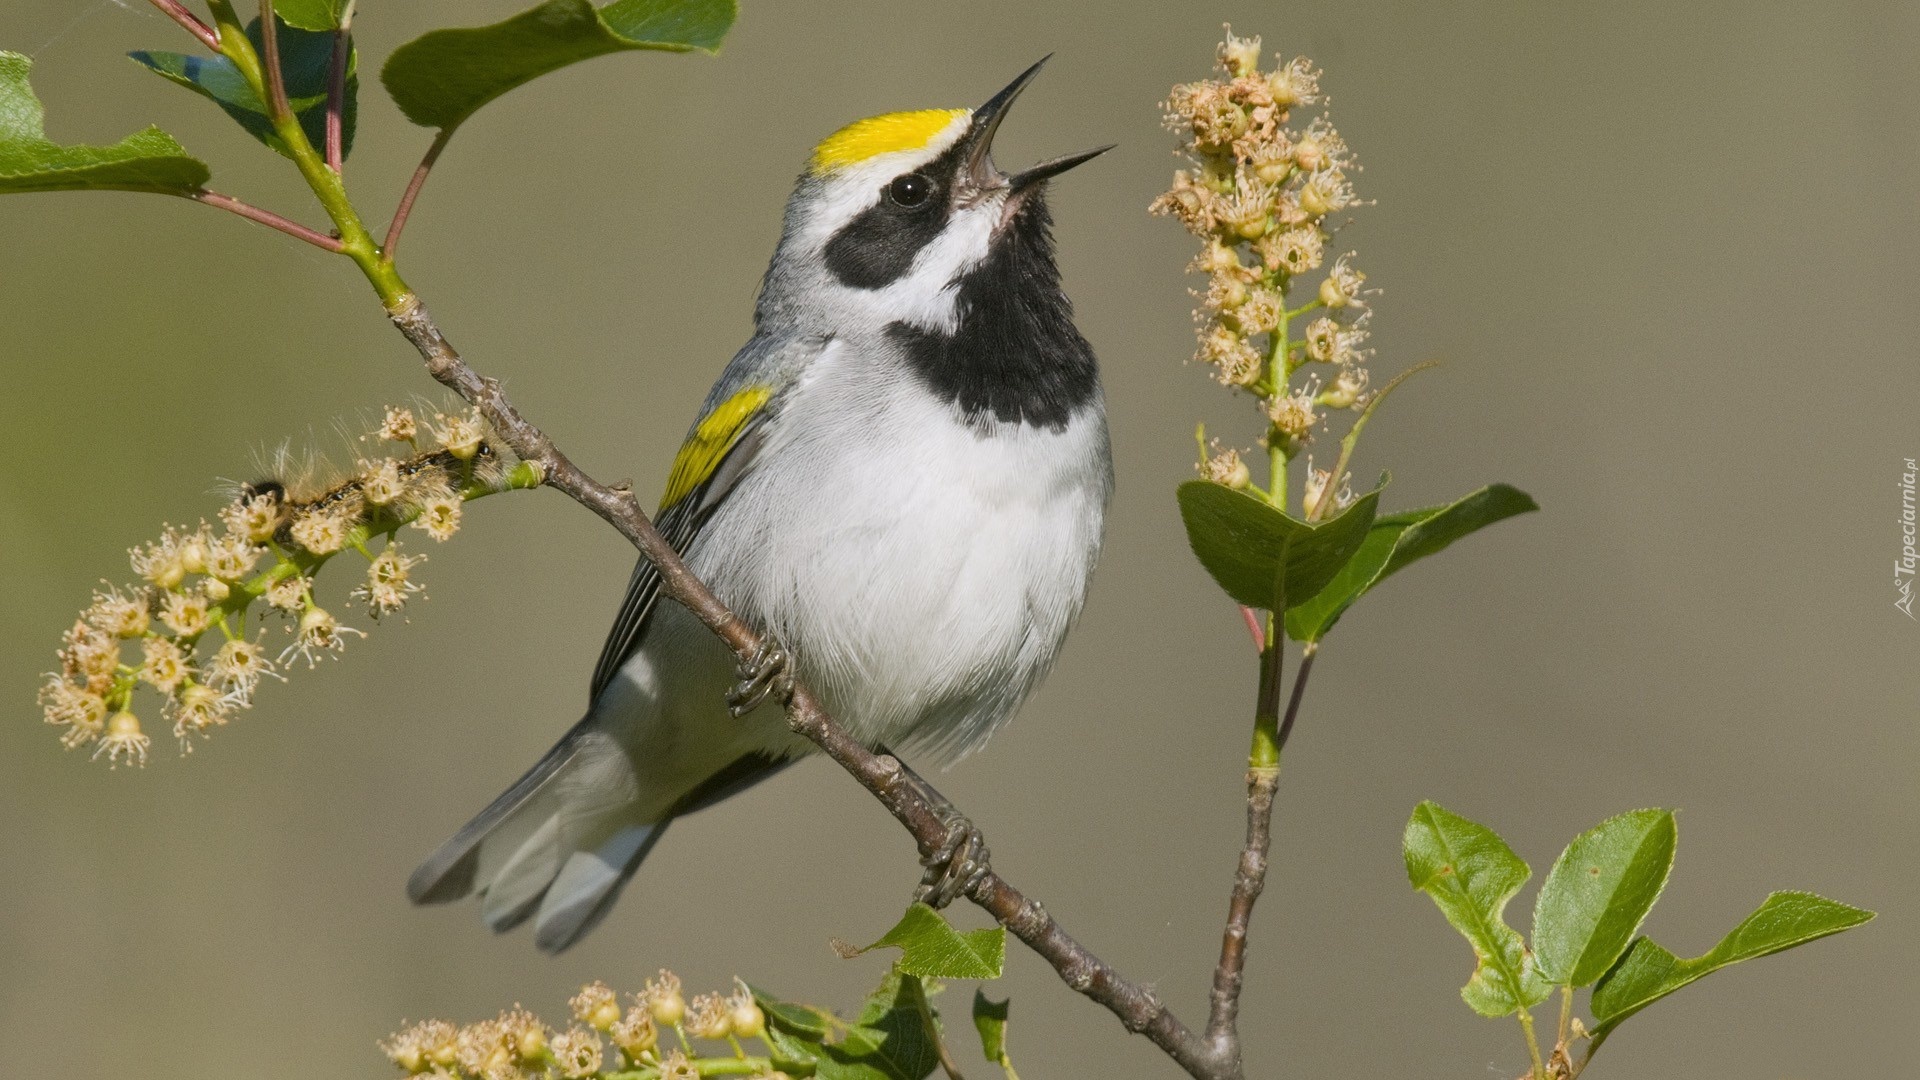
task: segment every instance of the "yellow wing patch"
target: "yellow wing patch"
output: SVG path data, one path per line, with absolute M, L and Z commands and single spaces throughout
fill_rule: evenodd
M 660 506 L 662 512 L 674 505 L 711 477 L 728 452 L 738 440 L 748 422 L 771 397 L 771 389 L 764 386 L 752 386 L 738 392 L 724 401 L 700 421 L 676 456 Z
M 823 173 L 858 163 L 882 154 L 922 148 L 968 110 L 921 110 L 886 114 L 855 121 L 831 135 L 815 148 L 812 158 L 812 171 Z

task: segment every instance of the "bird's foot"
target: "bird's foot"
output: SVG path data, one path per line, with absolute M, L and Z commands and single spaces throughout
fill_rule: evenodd
M 947 826 L 946 836 L 938 848 L 922 857 L 923 877 L 914 894 L 914 900 L 938 909 L 944 908 L 955 899 L 968 893 L 990 874 L 989 852 L 982 833 L 972 822 L 948 803 L 937 808 Z
M 743 717 L 773 696 L 783 705 L 793 697 L 795 680 L 792 670 L 792 659 L 787 650 L 771 637 L 766 637 L 752 658 L 739 663 L 737 671 L 740 681 L 727 693 L 726 702 L 730 712 L 736 718 Z

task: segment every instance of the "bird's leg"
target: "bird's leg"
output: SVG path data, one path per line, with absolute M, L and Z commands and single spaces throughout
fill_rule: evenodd
M 771 695 L 783 704 L 793 697 L 795 681 L 790 653 L 770 636 L 764 638 L 752 658 L 739 663 L 737 671 L 740 681 L 728 692 L 726 700 L 730 713 L 738 719 L 764 703 Z
M 991 873 L 989 852 L 982 833 L 952 802 L 910 768 L 899 757 L 882 747 L 882 751 L 894 757 L 907 781 L 924 800 L 929 803 L 947 828 L 940 846 L 922 855 L 923 877 L 914 894 L 914 899 L 939 910 L 968 892 Z

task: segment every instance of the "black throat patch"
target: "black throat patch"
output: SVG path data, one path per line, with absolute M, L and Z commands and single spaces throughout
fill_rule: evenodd
M 1090 345 L 1073 326 L 1071 304 L 1061 288 L 1050 231 L 1051 220 L 1040 191 L 1029 192 L 983 262 L 961 278 L 956 303 L 957 327 L 950 335 L 899 322 L 888 325 L 887 335 L 902 347 L 915 374 L 941 399 L 958 405 L 970 425 L 990 417 L 1063 431 L 1074 412 L 1092 400 L 1098 391 L 1097 365 Z

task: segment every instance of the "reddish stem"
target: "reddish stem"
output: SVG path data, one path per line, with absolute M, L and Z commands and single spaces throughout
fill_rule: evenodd
M 1265 653 L 1265 635 L 1263 623 L 1258 613 L 1250 607 L 1241 606 L 1240 609 L 1258 653 Z
M 341 253 L 344 248 L 339 238 L 324 234 L 271 212 L 226 195 L 201 188 L 187 196 L 198 202 L 223 209 L 242 217 L 278 230 L 333 253 Z
M 449 128 L 438 131 L 416 170 L 398 205 L 382 245 L 382 258 L 391 263 L 399 239 L 419 194 L 431 170 L 450 139 L 454 129 Z
M 325 143 L 325 153 L 328 166 L 338 175 L 343 172 L 344 145 L 343 134 L 343 117 L 347 60 L 351 50 L 349 30 L 343 26 L 334 31 L 327 101 Z
M 217 33 L 194 15 L 176 0 L 151 0 L 153 5 L 210 48 L 216 51 L 220 50 L 220 41 Z
M 270 117 L 277 122 L 290 116 L 291 112 L 284 81 L 281 58 L 277 40 L 277 17 L 272 7 L 272 0 L 261 0 L 260 26 L 263 58 L 268 92 Z

